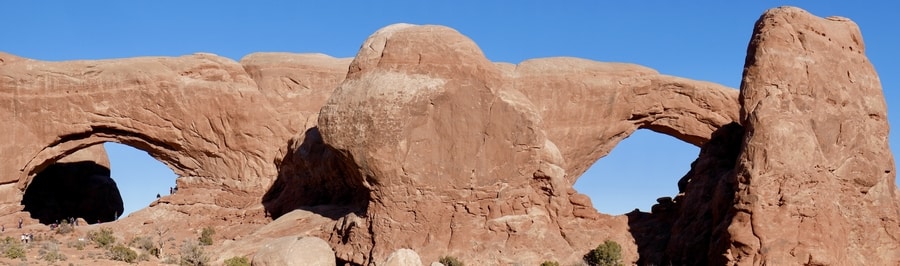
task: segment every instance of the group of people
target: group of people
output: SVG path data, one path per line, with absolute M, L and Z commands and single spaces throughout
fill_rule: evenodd
M 32 233 L 25 233 L 21 234 L 21 241 L 23 244 L 27 244 L 33 241 L 34 237 Z
M 78 221 L 74 217 L 70 217 L 66 219 L 63 219 L 63 222 L 67 222 L 69 224 L 73 226 L 77 226 L 78 225 Z M 60 224 L 60 221 L 58 220 L 54 223 L 50 224 L 50 228 L 51 230 L 55 230 Z
M 176 191 L 177 193 L 177 186 L 175 187 L 170 187 L 169 192 L 170 195 L 175 193 Z M 156 196 L 157 199 L 161 198 L 161 194 L 158 193 Z

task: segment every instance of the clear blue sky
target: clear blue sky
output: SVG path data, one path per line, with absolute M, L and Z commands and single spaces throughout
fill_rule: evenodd
M 601 61 L 628 62 L 652 67 L 665 74 L 715 82 L 738 88 L 747 45 L 754 22 L 765 9 L 782 5 L 799 6 L 819 16 L 839 15 L 851 18 L 861 26 L 869 57 L 880 74 L 889 106 L 889 119 L 893 126 L 900 125 L 900 59 L 900 34 L 896 17 L 900 12 L 899 1 L 567 1 L 563 4 L 552 1 L 336 1 L 326 3 L 322 1 L 130 1 L 12 1 L 0 3 L 0 50 L 21 56 L 44 60 L 102 59 L 141 56 L 177 56 L 200 52 L 210 52 L 237 60 L 249 53 L 262 51 L 317 52 L 339 57 L 352 57 L 366 37 L 381 27 L 398 22 L 448 25 L 475 40 L 490 60 L 516 63 L 531 58 L 554 56 L 572 56 Z M 657 197 L 674 195 L 677 182 L 699 150 L 668 136 L 640 130 L 600 161 L 578 181 L 576 189 L 591 196 L 600 212 L 619 214 L 637 208 L 648 210 Z M 159 167 L 148 165 L 146 154 L 108 145 L 113 172 L 126 202 L 126 213 L 146 206 L 158 192 L 167 192 L 175 179 Z M 900 139 L 896 129 L 891 134 L 893 151 L 897 154 Z

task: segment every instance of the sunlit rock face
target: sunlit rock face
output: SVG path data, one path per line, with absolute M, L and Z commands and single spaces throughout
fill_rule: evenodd
M 0 135 L 0 214 L 9 216 L 24 208 L 43 222 L 83 206 L 64 202 L 67 198 L 112 199 L 114 183 L 108 182 L 108 166 L 94 161 L 59 162 L 77 151 L 107 140 L 138 147 L 172 168 L 179 177 L 177 193 L 154 202 L 149 209 L 115 223 L 130 231 L 146 224 L 177 225 L 173 231 L 217 225 L 227 241 L 216 250 L 229 256 L 251 254 L 262 244 L 285 235 L 311 235 L 323 239 L 335 251 L 336 261 L 364 265 L 382 262 L 396 249 L 411 248 L 427 262 L 449 254 L 476 265 L 511 264 L 534 265 L 550 259 L 570 264 L 607 239 L 621 244 L 625 264 L 800 265 L 894 265 L 900 262 L 900 211 L 893 159 L 888 149 L 886 109 L 878 78 L 867 58 L 857 25 L 843 18 L 819 18 L 797 8 L 777 8 L 764 13 L 753 32 L 740 92 L 715 84 L 662 75 L 643 66 L 597 62 L 574 58 L 531 59 L 517 65 L 489 62 L 474 42 L 453 29 L 440 26 L 390 25 L 369 36 L 354 59 L 276 53 L 252 54 L 238 62 L 210 54 L 92 61 L 42 62 L 0 53 L 0 121 L 8 122 L 8 134 Z M 610 152 L 617 143 L 642 127 L 703 147 L 691 170 L 678 182 L 679 196 L 660 199 L 652 213 L 633 212 L 619 217 L 596 213 L 587 197 L 571 188 L 586 168 Z M 115 206 L 95 214 L 105 217 Z M 70 188 L 91 193 L 74 195 Z
M 727 234 L 730 240 L 719 261 L 744 265 L 894 265 L 900 263 L 900 199 L 895 182 L 896 169 L 888 144 L 888 128 L 886 105 L 878 75 L 865 54 L 865 46 L 858 26 L 848 19 L 838 17 L 820 18 L 798 8 L 784 7 L 769 10 L 757 21 L 748 52 L 741 89 L 741 122 L 746 129 L 742 151 L 735 169 L 737 185 L 734 205 L 729 211 Z

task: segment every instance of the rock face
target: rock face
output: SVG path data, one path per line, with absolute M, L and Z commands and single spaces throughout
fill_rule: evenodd
M 737 118 L 737 92 L 720 86 L 663 76 L 650 69 L 632 65 L 607 64 L 572 58 L 559 58 L 528 61 L 514 68 L 489 62 L 472 41 L 449 28 L 435 26 L 392 25 L 377 32 L 368 39 L 352 64 L 346 80 L 337 88 L 320 113 L 318 129 L 324 144 L 337 150 L 343 166 L 356 168 L 356 172 L 334 177 L 369 193 L 371 199 L 357 215 L 368 218 L 368 223 L 355 223 L 349 228 L 341 228 L 331 242 L 338 245 L 337 255 L 356 263 L 381 260 L 393 250 L 406 246 L 418 247 L 426 261 L 435 260 L 444 249 L 465 254 L 471 263 L 531 263 L 556 257 L 574 261 L 608 237 L 621 242 L 631 242 L 629 234 L 617 234 L 593 226 L 620 224 L 624 221 L 598 215 L 587 199 L 571 190 L 576 176 L 626 136 L 641 127 L 668 133 L 696 144 L 704 143 L 713 130 Z M 569 116 L 565 119 L 549 120 L 575 111 L 594 110 L 590 115 Z M 598 124 L 583 130 L 579 125 Z M 372 246 L 355 246 L 361 243 L 376 243 Z M 573 176 L 567 176 L 568 171 L 578 172 Z M 551 136 L 560 140 L 561 148 Z
M 8 133 L 0 136 L 0 220 L 8 220 L 24 208 L 43 221 L 50 219 L 29 205 L 52 198 L 51 193 L 30 193 L 45 183 L 99 184 L 95 179 L 45 179 L 41 176 L 85 148 L 110 140 L 143 149 L 178 173 L 178 192 L 115 224 L 137 235 L 151 222 L 185 231 L 215 224 L 226 241 L 213 250 L 228 256 L 253 254 L 253 247 L 274 241 L 255 253 L 253 265 L 289 265 L 299 242 L 314 241 L 328 266 L 337 262 L 366 265 L 396 260 L 393 251 L 413 247 L 425 262 L 450 254 L 474 265 L 535 264 L 551 259 L 569 265 L 606 239 L 621 243 L 625 264 L 752 265 L 893 265 L 900 262 L 900 199 L 894 181 L 896 171 L 887 143 L 886 108 L 877 76 L 866 57 L 857 26 L 843 18 L 820 19 L 796 8 L 776 8 L 763 15 L 754 30 L 740 92 L 715 84 L 667 76 L 641 66 L 565 58 L 532 59 L 516 65 L 489 62 L 472 40 L 447 27 L 395 24 L 370 35 L 353 61 L 316 54 L 252 53 L 238 62 L 208 54 L 179 57 L 45 63 L 0 53 L 0 120 L 9 125 Z M 633 212 L 619 217 L 600 214 L 571 186 L 590 165 L 610 152 L 617 143 L 639 129 L 649 129 L 702 147 L 699 157 L 678 184 L 680 195 L 661 198 L 650 213 Z M 118 194 L 99 188 L 85 188 L 93 193 Z M 102 170 L 86 176 L 104 176 Z
M 252 263 L 253 266 L 336 266 L 334 253 L 328 243 L 321 239 L 313 237 L 301 237 L 291 236 L 277 239 L 270 242 L 261 247 L 253 258 Z
M 743 149 L 736 168 L 737 192 L 729 223 L 730 246 L 724 254 L 728 260 L 738 264 L 887 265 L 900 262 L 900 222 L 900 200 L 895 183 L 895 167 L 888 145 L 888 128 L 885 103 L 879 79 L 872 65 L 866 57 L 861 35 L 856 24 L 844 18 L 834 17 L 822 19 L 796 8 L 776 8 L 765 13 L 756 24 L 748 53 L 741 89 L 741 121 L 746 129 Z

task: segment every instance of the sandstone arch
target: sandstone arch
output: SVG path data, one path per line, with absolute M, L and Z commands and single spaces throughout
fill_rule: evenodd
M 82 148 L 109 141 L 127 144 L 146 151 L 170 167 L 179 177 L 179 186 L 187 190 L 196 189 L 196 195 L 172 198 L 172 205 L 204 203 L 234 210 L 258 204 L 260 196 L 276 176 L 276 163 L 284 152 L 291 136 L 307 128 L 332 88 L 342 80 L 349 60 L 319 55 L 251 54 L 240 63 L 210 54 L 199 54 L 174 58 L 139 58 L 107 60 L 58 62 L 42 62 L 0 53 L 0 118 L 11 123 L 10 134 L 4 135 L 0 150 L 7 158 L 0 163 L 0 188 L 6 214 L 15 210 L 24 189 L 34 175 L 57 160 Z M 287 104 L 299 100 L 305 104 Z
M 641 127 L 674 137 L 691 144 L 699 146 L 706 142 L 713 131 L 731 122 L 738 121 L 739 107 L 737 90 L 713 83 L 662 75 L 652 69 L 632 64 L 598 62 L 575 58 L 545 58 L 525 61 L 514 67 L 503 66 L 507 75 L 513 78 L 516 89 L 524 93 L 541 112 L 547 134 L 560 150 L 566 162 L 565 167 L 571 184 L 592 164 L 610 152 L 617 143 Z

